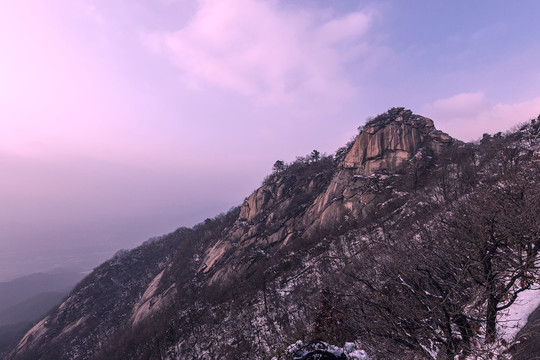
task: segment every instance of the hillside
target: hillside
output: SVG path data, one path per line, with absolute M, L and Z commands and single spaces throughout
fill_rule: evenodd
M 12 359 L 286 359 L 286 347 L 300 339 L 306 343 L 317 338 L 341 346 L 351 340 L 366 351 L 372 359 L 451 358 L 455 356 L 511 356 L 509 351 L 520 352 L 520 344 L 501 340 L 503 324 L 497 322 L 502 312 L 512 306 L 521 293 L 538 287 L 538 252 L 540 237 L 540 117 L 506 134 L 485 135 L 479 143 L 464 143 L 436 129 L 432 120 L 400 108 L 393 108 L 366 123 L 354 141 L 336 152 L 335 157 L 313 153 L 290 164 L 282 164 L 239 206 L 195 226 L 150 240 L 134 250 L 120 252 L 83 279 L 63 302 L 27 333 L 5 357 Z
M 82 279 L 83 275 L 77 272 L 65 270 L 60 270 L 50 273 L 36 273 L 17 278 L 7 282 L 0 282 L 0 312 L 10 307 L 27 300 L 42 293 L 49 292 L 66 292 L 73 287 L 76 283 Z
M 47 314 L 47 312 L 60 303 L 78 281 L 82 280 L 83 274 L 63 269 L 56 269 L 48 273 L 36 273 L 17 278 L 7 282 L 0 282 L 0 355 L 14 345 L 32 326 L 37 321 Z

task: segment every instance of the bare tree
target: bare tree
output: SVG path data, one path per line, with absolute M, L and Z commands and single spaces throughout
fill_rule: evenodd
M 447 219 L 441 219 L 440 235 L 445 237 L 449 243 L 455 243 L 453 252 L 467 259 L 464 268 L 469 276 L 481 289 L 483 295 L 477 300 L 477 308 L 482 309 L 484 313 L 483 318 L 485 322 L 486 341 L 491 342 L 495 340 L 497 313 L 511 306 L 520 293 L 528 289 L 539 278 L 538 249 L 540 245 L 540 221 L 538 217 L 540 210 L 540 171 L 537 164 L 514 169 L 500 177 L 493 179 L 491 183 L 481 186 L 479 190 L 465 198 L 452 208 L 452 215 Z
M 539 281 L 540 215 L 540 164 L 525 162 L 522 167 L 516 159 L 504 172 L 483 179 L 473 192 L 462 194 L 459 200 L 444 205 L 443 211 L 433 208 L 406 221 L 392 232 L 388 232 L 381 221 L 379 231 L 369 231 L 370 236 L 352 259 L 347 272 L 349 282 L 346 287 L 352 290 L 346 295 L 352 299 L 350 306 L 357 310 L 358 317 L 352 320 L 365 336 L 377 337 L 423 356 L 444 356 L 451 358 L 456 355 L 469 353 L 473 339 L 483 335 L 486 342 L 492 342 L 496 339 L 497 315 L 512 305 L 521 293 Z
M 459 258 L 450 259 L 426 238 L 409 238 L 405 237 L 395 238 L 385 234 L 377 238 L 369 238 L 361 252 L 361 256 L 350 265 L 348 273 L 350 279 L 354 282 L 350 287 L 353 291 L 352 296 L 354 300 L 352 304 L 359 316 L 351 320 L 358 321 L 357 326 L 365 331 L 364 335 L 381 339 L 407 349 L 421 356 L 434 358 L 441 348 L 449 358 L 461 353 L 466 353 L 472 336 L 472 326 L 466 314 L 467 300 L 470 296 L 470 282 L 463 274 Z
M 274 164 L 272 169 L 274 173 L 279 173 L 284 171 L 286 167 L 286 164 L 281 160 L 277 160 Z

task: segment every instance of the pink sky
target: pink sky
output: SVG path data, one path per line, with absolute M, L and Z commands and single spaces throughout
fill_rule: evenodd
M 0 280 L 57 265 L 79 264 L 82 251 L 94 265 L 119 249 L 136 246 L 149 237 L 169 232 L 180 226 L 190 226 L 238 204 L 257 187 L 277 159 L 291 161 L 314 150 L 331 153 L 348 141 L 368 116 L 380 113 L 392 106 L 404 106 L 434 119 L 437 127 L 463 140 L 476 139 L 483 133 L 503 131 L 540 113 L 540 44 L 534 34 L 539 6 L 534 0 L 508 6 L 502 1 L 459 2 L 450 6 L 443 2 L 357 1 L 331 2 L 322 1 L 236 0 L 162 0 L 148 1 L 96 0 L 20 0 L 0 3 L 0 162 L 2 169 L 0 198 Z M 27 253 L 39 253 L 39 262 Z

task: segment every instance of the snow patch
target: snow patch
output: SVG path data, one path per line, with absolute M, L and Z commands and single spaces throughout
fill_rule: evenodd
M 502 338 L 509 342 L 515 339 L 515 337 L 520 330 L 526 325 L 529 316 L 534 310 L 540 306 L 540 289 L 529 289 L 519 294 L 518 297 L 512 306 L 500 313 L 498 320 L 499 327 L 498 332 Z

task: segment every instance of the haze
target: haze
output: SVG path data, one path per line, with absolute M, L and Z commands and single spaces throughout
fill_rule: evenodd
M 25 0 L 0 2 L 0 250 L 0 280 L 61 266 L 88 270 L 121 249 L 134 247 L 148 238 L 194 224 L 237 205 L 259 185 L 277 159 L 291 161 L 316 149 L 330 154 L 347 142 L 368 117 L 385 111 L 391 106 L 403 106 L 434 120 L 437 127 L 462 140 L 478 139 L 483 133 L 503 131 L 540 114 L 540 45 L 537 21 L 540 5 L 537 1 L 401 1 L 157 0 L 151 1 Z

